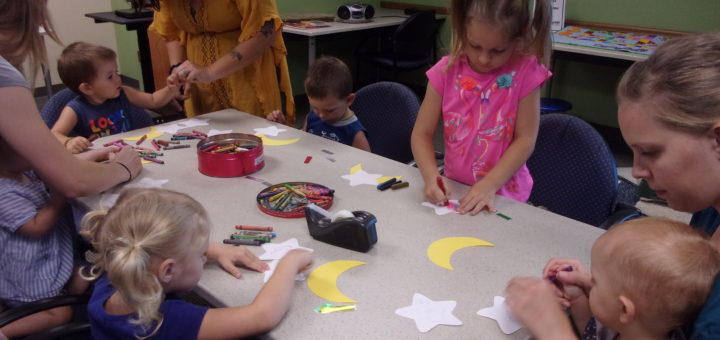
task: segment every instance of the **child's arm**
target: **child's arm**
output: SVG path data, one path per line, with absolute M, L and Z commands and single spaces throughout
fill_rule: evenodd
M 568 308 L 577 331 L 581 334 L 592 316 L 589 303 L 589 292 L 592 286 L 592 278 L 590 273 L 586 271 L 580 262 L 574 259 L 568 259 L 559 258 L 555 259 L 551 259 L 543 270 L 543 277 L 553 283 L 553 287 L 556 295 L 559 296 L 562 306 Z
M 48 204 L 44 207 L 38 210 L 35 216 L 18 229 L 17 231 L 29 237 L 39 238 L 44 236 L 52 229 L 66 205 L 67 201 L 66 198 L 61 195 L 57 192 L 52 190 Z
M 433 137 L 440 119 L 442 106 L 442 96 L 428 83 L 425 97 L 421 105 L 416 122 L 411 135 L 411 143 L 413 156 L 423 177 L 425 184 L 425 196 L 428 201 L 436 203 L 445 202 L 450 195 L 449 190 L 444 192 L 437 184 L 437 178 L 440 174 L 437 168 L 434 149 Z
M 92 145 L 86 138 L 81 136 L 73 137 L 68 137 L 69 134 L 77 124 L 77 115 L 73 109 L 69 106 L 65 106 L 61 112 L 60 115 L 51 130 L 58 140 L 72 153 L 79 153 L 85 150 Z
M 154 92 L 152 94 L 143 92 L 128 86 L 122 86 L 129 101 L 132 105 L 145 109 L 158 109 L 168 104 L 173 99 L 180 94 L 177 86 L 167 86 Z
M 241 272 L 234 264 L 241 264 L 249 268 L 262 273 L 270 268 L 266 263 L 262 261 L 245 247 L 239 247 L 212 242 L 210 242 L 207 254 L 208 259 L 215 261 L 225 270 L 233 276 L 237 278 L 241 277 Z
M 550 339 L 555 340 L 577 340 L 567 315 L 563 312 L 552 290 L 551 284 L 546 280 L 529 277 L 516 277 L 509 282 L 506 291 L 506 302 L 515 317 L 522 322 L 535 337 L 535 339 L 542 340 Z
M 372 152 L 370 147 L 369 142 L 364 131 L 358 131 L 354 137 L 352 145 L 354 147 L 368 152 Z
M 313 257 L 312 253 L 304 250 L 296 249 L 289 252 L 279 262 L 273 274 L 250 305 L 236 307 L 209 309 L 202 322 L 197 339 L 236 338 L 243 337 L 268 331 L 275 327 L 280 321 L 290 305 L 292 289 L 295 283 L 295 275 L 311 267 Z
M 459 212 L 475 215 L 485 208 L 494 212 L 494 200 L 495 194 L 520 168 L 527 160 L 532 153 L 534 148 L 539 126 L 539 102 L 540 98 L 539 89 L 535 89 L 534 91 L 522 99 L 519 104 L 513 141 L 497 163 L 484 178 L 473 185 L 471 189 L 460 201 Z

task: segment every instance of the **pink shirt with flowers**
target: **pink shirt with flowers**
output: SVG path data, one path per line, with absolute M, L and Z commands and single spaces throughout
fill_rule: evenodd
M 449 59 L 446 55 L 426 73 L 432 86 L 442 97 L 442 112 L 445 141 L 445 176 L 471 186 L 484 177 L 499 161 L 513 140 L 519 104 L 520 100 L 540 86 L 551 74 L 543 65 L 539 64 L 535 56 L 514 56 L 504 65 L 488 73 L 477 73 L 470 66 L 465 56 L 460 57 L 446 70 Z M 527 201 L 534 183 L 525 164 L 524 164 L 500 190 L 496 193 L 522 202 Z

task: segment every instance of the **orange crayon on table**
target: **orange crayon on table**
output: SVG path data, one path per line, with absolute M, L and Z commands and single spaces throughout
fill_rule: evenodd
M 273 231 L 273 227 L 258 226 L 242 225 L 237 225 L 234 227 L 238 230 L 242 230 L 261 231 L 266 231 L 271 232 Z
M 148 135 L 143 135 L 136 143 L 136 145 L 139 145 L 146 140 L 147 136 Z

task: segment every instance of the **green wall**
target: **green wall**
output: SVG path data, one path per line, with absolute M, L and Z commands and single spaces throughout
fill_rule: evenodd
M 117 41 L 119 66 L 121 74 L 128 77 L 138 80 L 142 88 L 142 78 L 139 59 L 139 52 L 137 38 L 137 33 L 134 31 L 127 31 L 124 25 L 113 24 L 115 31 Z M 113 10 L 130 8 L 129 3 L 125 0 L 111 0 L 111 6 Z

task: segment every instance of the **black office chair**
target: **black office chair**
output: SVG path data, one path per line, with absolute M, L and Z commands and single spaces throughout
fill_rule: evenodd
M 625 220 L 642 216 L 641 212 L 634 206 L 639 198 L 629 182 L 619 180 L 614 158 L 605 142 L 596 130 L 586 122 L 576 117 L 565 114 L 547 114 L 540 117 L 540 127 L 534 152 L 527 161 L 527 166 L 534 180 L 534 184 L 529 200 L 534 205 L 544 207 L 555 213 L 605 229 Z
M 356 92 L 356 99 L 351 107 L 368 132 L 368 139 L 373 153 L 404 163 L 407 163 L 413 159 L 410 143 L 410 139 L 417 115 L 419 110 L 420 102 L 412 90 L 402 84 L 391 82 L 377 82 L 364 87 Z
M 8 324 L 17 320 L 35 313 L 61 306 L 73 306 L 73 318 L 71 322 L 34 334 L 21 338 L 24 340 L 35 340 L 72 339 L 76 340 L 87 339 L 91 339 L 90 332 L 90 325 L 88 320 L 86 307 L 91 294 L 85 294 L 81 295 L 76 295 L 58 296 L 36 301 L 0 312 L 0 328 Z
M 437 27 L 434 10 L 428 10 L 415 12 L 401 24 L 390 37 L 388 41 L 382 41 L 378 44 L 375 40 L 367 39 L 361 44 L 355 54 L 358 61 L 356 65 L 356 79 L 359 80 L 361 62 L 365 62 L 378 68 L 392 71 L 392 80 L 395 81 L 399 72 L 416 70 L 426 66 L 432 66 L 435 61 L 435 47 Z M 380 45 L 379 49 L 368 50 L 368 45 Z

